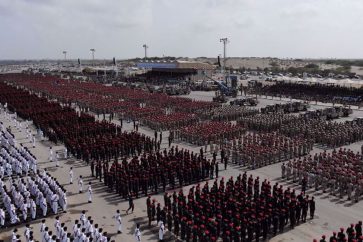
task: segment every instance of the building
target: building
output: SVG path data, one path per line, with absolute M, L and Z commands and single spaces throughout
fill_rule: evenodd
M 159 61 L 145 60 L 137 63 L 137 68 L 148 70 L 147 73 L 148 76 L 161 77 L 169 78 L 171 79 L 176 78 L 180 79 L 193 81 L 210 79 L 216 67 L 207 63 L 198 62 L 180 61 L 165 61 L 161 60 Z

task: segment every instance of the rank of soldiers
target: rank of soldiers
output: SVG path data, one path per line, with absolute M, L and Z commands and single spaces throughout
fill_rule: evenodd
M 286 164 L 282 164 L 281 169 L 281 175 L 283 179 L 291 180 L 300 184 L 304 192 L 308 189 L 322 190 L 323 193 L 327 192 L 342 199 L 346 196 L 348 200 L 353 200 L 354 202 L 358 202 L 363 193 L 363 178 L 362 157 L 359 152 L 355 153 L 349 149 L 341 148 L 330 153 L 325 152 L 311 156 L 312 155 L 290 161 Z
M 181 140 L 192 144 L 203 145 L 213 143 L 222 143 L 225 139 L 229 140 L 237 137 L 244 133 L 247 130 L 241 125 L 237 124 L 237 125 L 230 122 L 218 122 L 213 121 L 209 122 L 201 123 L 184 127 L 182 129 L 178 130 L 178 134 L 176 138 Z
M 236 164 L 249 167 L 250 169 L 254 169 L 275 163 L 306 155 L 312 150 L 313 144 L 311 141 L 303 138 L 290 138 L 273 131 L 272 133 L 251 133 L 238 137 L 238 139 L 233 139 L 232 141 L 228 141 L 225 147 L 226 151 L 226 158 L 230 160 L 234 164 Z
M 254 178 L 245 174 L 239 176 L 235 179 L 232 177 L 227 180 L 222 179 L 214 181 L 211 187 L 207 181 L 203 186 L 199 184 L 190 188 L 188 194 L 184 194 L 182 190 L 169 195 L 165 192 L 164 199 L 164 207 L 149 196 L 146 203 L 147 209 L 147 214 L 150 227 L 155 220 L 157 225 L 162 222 L 171 234 L 183 241 L 201 241 L 205 242 L 216 241 L 220 239 L 227 242 L 254 241 L 265 240 L 285 231 L 288 227 L 292 229 L 299 224 L 307 222 L 308 212 L 310 212 L 310 219 L 314 219 L 315 207 L 314 197 L 310 198 L 302 194 L 296 194 L 295 190 L 285 189 L 277 183 L 272 186 L 268 180 L 260 181 L 259 177 Z
M 362 242 L 363 242 L 362 229 L 362 221 L 357 222 L 356 224 L 352 223 L 347 229 L 341 228 L 340 227 L 339 232 L 334 231 L 331 236 L 327 239 L 326 235 L 322 235 L 321 239 L 319 241 L 321 242 L 336 241 L 338 242 L 343 241 Z M 318 240 L 314 238 L 313 242 L 317 242 Z
M 283 97 L 287 97 L 311 101 L 315 101 L 332 103 L 339 103 L 349 105 L 360 105 L 363 103 L 362 94 L 362 88 L 346 87 L 335 85 L 326 85 L 318 83 L 312 85 L 311 83 L 306 84 L 304 83 L 277 82 L 272 85 L 267 85 L 261 88 L 258 87 L 248 91 L 255 94 Z

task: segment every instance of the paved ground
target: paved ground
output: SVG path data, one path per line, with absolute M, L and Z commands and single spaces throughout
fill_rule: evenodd
M 133 234 L 136 222 L 141 224 L 142 237 L 142 241 L 157 241 L 157 237 L 158 229 L 155 224 L 152 228 L 148 228 L 146 214 L 146 198 L 141 198 L 134 201 L 135 205 L 135 210 L 133 214 L 126 215 L 125 211 L 128 207 L 128 203 L 115 194 L 107 192 L 103 184 L 99 182 L 90 176 L 90 169 L 82 161 L 71 159 L 61 161 L 61 167 L 57 168 L 53 164 L 48 161 L 48 148 L 52 145 L 54 150 L 60 150 L 65 148 L 61 145 L 56 146 L 47 141 L 41 142 L 37 141 L 35 149 L 31 148 L 32 153 L 37 157 L 40 168 L 47 168 L 50 174 L 55 177 L 65 186 L 68 196 L 68 212 L 60 215 L 61 221 L 66 223 L 69 229 L 71 228 L 75 219 L 78 219 L 82 210 L 86 210 L 88 215 L 93 217 L 93 220 L 106 230 L 115 241 L 134 241 Z M 333 231 L 341 227 L 346 227 L 351 223 L 363 219 L 363 201 L 357 204 L 351 204 L 351 203 L 326 194 L 309 192 L 316 197 L 316 218 L 285 233 L 272 238 L 270 241 L 312 241 L 313 238 L 318 238 L 323 234 L 329 234 Z M 78 189 L 76 184 L 68 185 L 68 173 L 71 166 L 74 170 L 75 177 L 81 175 L 85 177 L 84 182 L 85 186 L 91 180 L 94 193 L 92 205 L 87 203 L 87 195 L 77 193 Z M 279 181 L 281 163 L 272 165 L 248 172 L 263 179 L 266 178 L 272 181 Z M 112 217 L 117 209 L 121 210 L 123 222 L 123 227 L 124 233 L 120 235 L 116 234 L 115 220 Z M 223 171 L 221 166 L 220 176 L 225 177 L 236 176 L 244 171 L 239 167 L 229 167 Z M 213 97 L 214 93 L 198 92 L 192 92 L 189 96 L 196 99 L 203 100 L 209 100 Z M 276 100 L 260 99 L 260 103 L 257 107 L 262 107 L 268 104 L 282 102 L 288 101 L 275 99 Z M 11 228 L 0 231 L 0 239 L 8 241 L 11 234 Z M 39 226 L 40 220 L 32 222 L 33 229 L 35 234 L 35 238 L 39 238 Z M 14 131 L 17 140 L 20 143 L 25 141 L 25 134 Z M 178 145 L 195 151 L 199 151 L 199 147 L 189 145 L 184 143 Z M 149 135 L 153 135 L 153 131 L 147 128 L 140 127 L 139 131 Z M 363 142 L 359 142 L 348 146 L 351 148 L 358 151 Z M 47 225 L 54 231 L 53 225 L 54 221 L 53 217 L 47 219 Z M 163 142 L 162 147 L 167 147 L 167 132 L 163 132 Z M 352 117 L 363 116 L 363 110 L 353 112 Z M 9 126 L 10 124 L 1 113 L 0 120 Z M 167 241 L 174 241 L 167 231 L 166 235 Z M 163 201 L 162 194 L 153 197 L 160 201 Z M 124 124 L 126 129 L 131 129 L 132 124 Z M 19 233 L 23 233 L 24 227 L 20 226 Z M 314 148 L 313 152 L 320 152 L 320 149 Z M 299 189 L 293 184 L 288 184 L 284 184 Z M 322 106 L 312 105 L 312 108 L 317 108 Z M 26 146 L 31 147 L 31 143 L 25 143 Z M 185 187 L 184 190 L 190 189 Z

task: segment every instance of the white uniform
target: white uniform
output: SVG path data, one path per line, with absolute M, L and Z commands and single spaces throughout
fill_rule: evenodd
M 83 179 L 81 178 L 79 178 L 78 184 L 79 188 L 79 192 L 83 192 Z
M 81 232 L 80 229 L 77 228 L 74 234 L 74 242 L 80 242 L 81 240 L 80 241 L 81 236 Z
M 41 129 L 40 132 L 41 141 L 45 140 L 44 139 L 44 133 Z
M 46 223 L 42 223 L 40 228 L 40 232 L 41 238 L 43 238 L 45 230 L 46 225 L 44 224 Z
M 94 240 L 97 242 L 98 242 L 101 235 L 100 234 L 98 230 L 98 228 L 95 228 L 94 236 Z
M 90 184 L 88 187 L 88 202 L 92 202 L 92 188 Z
M 27 219 L 27 208 L 28 210 L 27 205 L 28 204 L 24 203 L 21 205 L 22 216 L 23 214 L 23 220 L 26 221 Z
M 70 170 L 69 173 L 70 184 L 74 183 L 73 182 L 73 170 Z
M 53 151 L 54 150 L 50 149 L 49 154 L 49 161 L 52 162 L 53 160 Z
M 24 236 L 25 236 L 27 242 L 29 242 L 30 238 L 30 232 L 31 232 L 30 228 L 26 228 L 24 232 Z
M 17 240 L 17 234 L 14 232 L 12 232 L 12 238 L 11 242 L 16 242 Z
M 164 234 L 165 230 L 165 226 L 164 226 L 163 222 L 160 222 L 159 233 L 159 240 L 162 241 L 163 239 Z
M 64 159 L 67 159 L 68 157 L 68 151 L 66 147 L 64 150 Z
M 141 233 L 139 229 L 137 228 L 136 228 L 134 233 L 135 241 L 137 242 L 141 242 Z
M 59 167 L 59 160 L 58 153 L 56 153 L 55 157 L 56 163 L 56 167 Z
M 59 219 L 58 221 L 57 219 L 54 224 L 55 230 L 55 231 L 57 238 L 60 238 L 61 233 L 62 229 L 60 223 Z
M 53 213 L 57 213 L 58 211 L 58 202 L 59 198 L 57 194 L 53 194 L 51 198 L 52 206 Z
M 0 227 L 3 227 L 5 223 L 5 211 L 4 210 L 0 208 Z
M 122 232 L 122 224 L 121 215 L 120 213 L 116 213 L 115 217 L 116 223 L 116 227 L 117 227 L 119 232 Z
M 42 209 L 43 215 L 44 216 L 46 216 L 47 212 L 47 203 L 45 198 L 43 198 L 40 205 Z
M 50 237 L 48 232 L 46 231 L 45 231 L 42 238 L 43 238 L 43 242 L 49 242 L 50 241 Z
M 85 224 L 87 220 L 86 215 L 82 213 L 80 217 L 80 219 L 82 227 L 83 229 L 85 226 Z
M 67 197 L 65 192 L 63 192 L 60 199 L 62 201 L 61 204 L 63 211 L 66 211 L 67 209 Z
M 35 200 L 31 200 L 30 204 L 30 208 L 31 216 L 33 220 L 36 218 L 36 205 L 34 201 Z
M 20 221 L 17 215 L 16 216 L 16 211 L 14 206 L 15 205 L 11 204 L 11 208 L 10 213 L 11 224 L 16 224 L 14 223 L 20 222 Z

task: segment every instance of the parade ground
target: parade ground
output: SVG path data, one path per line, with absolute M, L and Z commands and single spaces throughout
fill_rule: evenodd
M 108 192 L 106 186 L 96 178 L 91 176 L 91 169 L 85 162 L 72 157 L 65 159 L 60 159 L 60 167 L 56 167 L 55 162 L 49 162 L 49 147 L 53 147 L 53 151 L 63 151 L 64 147 L 60 142 L 56 145 L 50 141 L 37 139 L 34 147 L 26 138 L 26 134 L 14 128 L 14 123 L 8 120 L 3 111 L 0 115 L 0 120 L 6 128 L 10 126 L 18 145 L 22 143 L 37 157 L 39 169 L 45 169 L 63 185 L 67 192 L 68 204 L 67 212 L 59 214 L 61 222 L 64 222 L 70 232 L 75 220 L 80 218 L 81 212 L 85 210 L 87 216 L 91 216 L 95 223 L 110 235 L 112 240 L 119 242 L 129 242 L 134 241 L 134 234 L 136 223 L 141 224 L 141 235 L 142 241 L 158 241 L 158 234 L 159 228 L 154 220 L 149 228 L 146 210 L 146 196 L 134 200 L 135 208 L 134 212 L 126 214 L 128 206 L 128 201 L 114 193 Z M 270 239 L 270 241 L 313 241 L 314 238 L 319 239 L 324 233 L 328 236 L 341 227 L 346 227 L 363 219 L 363 201 L 356 203 L 325 193 L 320 190 L 316 192 L 312 188 L 306 193 L 316 198 L 316 207 L 315 218 L 299 225 L 294 229 L 278 235 Z M 225 171 L 223 164 L 219 165 L 219 179 L 224 178 L 236 177 L 245 171 L 255 177 L 259 176 L 261 180 L 267 179 L 271 181 L 272 185 L 276 182 L 299 191 L 302 187 L 294 183 L 287 183 L 281 179 L 281 162 L 254 170 L 249 170 L 230 164 Z M 93 192 L 93 198 L 92 203 L 88 203 L 87 191 L 80 194 L 78 190 L 77 179 L 82 174 L 85 188 L 91 181 Z M 259 103 L 256 108 L 260 108 L 270 104 L 284 103 L 291 100 L 267 97 L 258 97 Z M 215 92 L 193 92 L 186 97 L 199 100 L 211 101 Z M 191 150 L 198 153 L 201 147 L 175 141 L 172 145 Z M 121 211 L 123 233 L 118 235 L 115 218 L 116 210 Z M 0 231 L 0 240 L 10 241 L 13 226 Z M 39 232 L 41 219 L 30 222 L 36 241 L 40 236 Z M 363 140 L 344 147 L 360 152 Z M 353 110 L 353 114 L 343 120 L 351 120 L 357 117 L 363 117 L 363 110 Z M 153 137 L 154 131 L 141 125 L 138 131 L 149 136 Z M 54 230 L 55 215 L 46 218 L 46 223 L 50 230 Z M 163 140 L 161 144 L 161 149 L 168 148 L 168 132 L 163 132 Z M 331 105 L 319 103 L 315 104 L 311 103 L 311 110 L 317 109 Z M 168 230 L 165 234 L 165 241 L 176 241 L 173 235 Z M 69 185 L 69 171 L 72 166 L 74 174 L 74 183 Z M 163 192 L 151 196 L 161 203 L 163 199 Z M 123 130 L 132 130 L 134 124 L 125 122 Z M 311 154 L 325 151 L 315 145 Z M 25 227 L 22 223 L 18 228 L 19 234 L 23 234 Z M 32 134 L 36 133 L 35 127 L 31 126 Z M 191 186 L 181 188 L 187 192 Z M 207 157 L 213 157 L 207 150 Z M 169 194 L 175 190 L 167 190 Z M 205 182 L 201 182 L 202 187 Z

